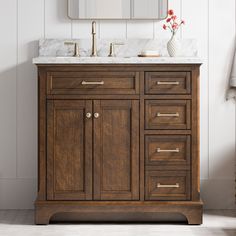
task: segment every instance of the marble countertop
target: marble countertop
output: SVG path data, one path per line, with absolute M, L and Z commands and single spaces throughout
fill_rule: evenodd
M 141 57 L 89 57 L 38 57 L 33 59 L 33 64 L 202 64 L 203 62 L 200 58 L 196 57 L 145 57 L 147 58 Z

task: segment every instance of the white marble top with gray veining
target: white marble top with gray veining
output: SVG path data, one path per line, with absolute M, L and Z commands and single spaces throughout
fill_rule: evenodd
M 196 57 L 142 57 L 110 57 L 38 57 L 33 59 L 33 63 L 36 64 L 202 64 L 203 62 L 200 58 Z
M 74 39 L 79 45 L 80 58 L 73 57 L 74 51 L 74 45 L 65 45 L 66 39 L 41 39 L 39 42 L 39 57 L 32 60 L 34 64 L 201 64 L 202 62 L 198 57 L 197 42 L 193 39 L 188 39 L 180 40 L 181 49 L 180 52 L 180 57 L 172 58 L 168 56 L 167 46 L 168 39 L 129 39 L 125 40 L 119 39 L 110 40 L 102 39 L 97 39 L 97 51 L 98 57 L 93 58 L 89 57 L 91 54 L 91 39 Z M 115 47 L 114 52 L 117 57 L 108 57 L 110 45 L 110 42 L 123 42 L 123 45 Z M 140 54 L 144 51 L 155 51 L 160 57 L 140 58 L 136 56 Z

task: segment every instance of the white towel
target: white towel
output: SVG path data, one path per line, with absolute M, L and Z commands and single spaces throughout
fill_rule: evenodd
M 227 93 L 227 99 L 231 99 L 232 98 L 236 99 L 236 50 L 234 56 L 233 60 L 231 72 L 229 84 L 230 87 Z

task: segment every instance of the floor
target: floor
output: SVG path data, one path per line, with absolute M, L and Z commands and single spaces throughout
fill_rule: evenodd
M 222 210 L 224 211 L 206 211 L 204 214 L 204 224 L 200 226 L 189 226 L 182 223 L 168 224 L 125 224 L 55 224 L 51 224 L 47 226 L 35 226 L 33 218 L 34 216 L 34 212 L 29 210 L 5 210 L 0 212 L 0 236 L 73 236 L 163 236 L 229 236 L 236 236 L 236 211 Z

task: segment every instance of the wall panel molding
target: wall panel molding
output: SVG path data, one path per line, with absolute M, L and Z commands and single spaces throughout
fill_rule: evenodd
M 0 177 L 16 177 L 16 168 L 17 170 L 16 161 L 17 156 L 16 153 L 16 115 L 17 107 L 16 108 L 17 95 L 17 50 L 17 0 L 12 0 L 10 1 L 1 1 L 0 6 L 0 24 L 1 32 L 5 35 L 1 35 L 0 42 L 0 110 L 0 173 Z
M 17 59 L 18 63 L 17 70 L 17 150 L 17 177 L 21 178 L 23 177 L 36 178 L 37 172 L 37 72 L 36 67 L 32 65 L 32 58 L 38 56 L 38 44 L 37 40 L 44 37 L 44 0 L 20 0 L 18 3 L 18 44 Z

